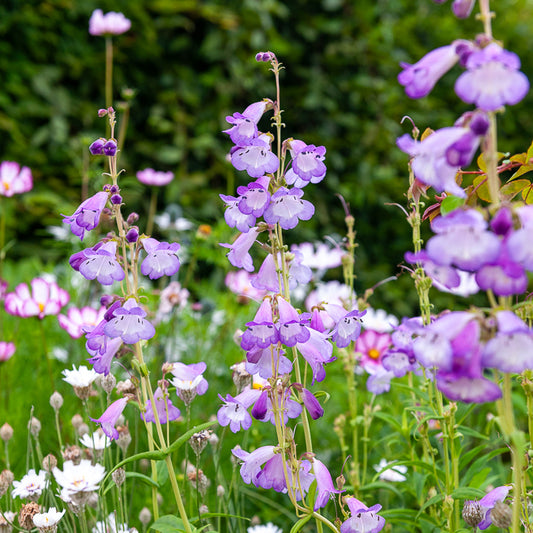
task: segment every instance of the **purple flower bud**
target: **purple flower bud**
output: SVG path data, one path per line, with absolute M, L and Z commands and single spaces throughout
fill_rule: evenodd
M 112 304 L 114 300 L 114 296 L 112 295 L 104 294 L 100 299 L 100 301 L 101 305 L 107 307 Z
M 115 194 L 120 192 L 120 190 L 118 186 L 116 185 L 112 185 L 109 190 L 111 193 Z
M 99 419 L 91 419 L 92 421 L 100 424 L 103 432 L 111 439 L 114 440 L 118 439 L 119 433 L 115 426 L 127 403 L 127 398 L 121 398 L 110 405 Z
M 129 243 L 133 243 L 137 241 L 139 234 L 138 230 L 136 227 L 132 227 L 127 233 L 126 235 L 126 239 Z
M 115 156 L 117 149 L 117 142 L 111 139 L 106 142 L 105 143 L 102 148 L 103 152 L 104 155 L 109 156 Z
M 311 417 L 315 420 L 323 416 L 324 410 L 316 398 L 308 389 L 302 388 L 302 400 L 305 406 Z
M 120 205 L 122 202 L 122 197 L 118 194 L 113 194 L 110 199 L 111 203 L 115 205 Z
M 89 151 L 90 151 L 92 155 L 102 155 L 104 146 L 106 144 L 106 140 L 102 138 L 100 138 L 96 140 L 89 146 Z
M 107 109 L 99 109 L 98 111 L 98 115 L 100 118 L 106 116 L 108 112 Z
M 251 413 L 254 418 L 258 420 L 263 420 L 267 414 L 268 404 L 267 406 L 268 398 L 268 390 L 263 390 L 261 394 L 255 403 L 252 409 Z
M 490 223 L 490 227 L 492 231 L 498 235 L 505 236 L 509 231 L 513 229 L 513 223 L 512 214 L 511 210 L 507 207 L 502 207 L 496 214 L 492 219 Z
M 127 224 L 130 225 L 131 225 L 138 221 L 139 217 L 140 216 L 136 213 L 134 212 L 130 214 L 127 219 Z

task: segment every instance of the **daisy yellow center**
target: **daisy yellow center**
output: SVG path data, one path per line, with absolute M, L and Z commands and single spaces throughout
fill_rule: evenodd
M 8 182 L 4 181 L 2 183 L 6 191 L 9 191 L 10 187 L 10 184 Z
M 46 305 L 42 303 L 38 303 L 39 311 L 42 312 L 44 311 L 45 306 Z
M 375 348 L 371 348 L 368 352 L 368 356 L 373 359 L 379 359 L 380 353 L 380 351 L 379 350 Z

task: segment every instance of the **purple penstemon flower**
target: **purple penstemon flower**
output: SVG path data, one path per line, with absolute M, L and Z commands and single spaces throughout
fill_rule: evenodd
M 324 410 L 320 403 L 317 399 L 314 394 L 307 389 L 302 387 L 301 390 L 301 398 L 304 405 L 312 419 L 315 420 L 322 417 L 324 413 Z
M 73 268 L 77 270 L 88 280 L 96 280 L 103 285 L 111 285 L 116 281 L 122 281 L 125 277 L 125 273 L 116 258 L 117 241 L 109 241 L 102 244 L 99 243 L 93 247 L 85 249 L 78 253 L 72 255 L 69 262 Z
M 241 338 L 241 349 L 248 351 L 256 347 L 259 348 L 266 348 L 272 344 L 276 344 L 279 340 L 279 333 L 277 328 L 273 322 L 272 307 L 270 298 L 265 298 L 258 310 L 253 321 L 246 323 L 248 329 L 244 332 Z
M 188 365 L 181 362 L 177 362 L 173 364 L 171 372 L 174 377 L 171 382 L 176 387 L 176 391 L 179 397 L 181 392 L 181 391 L 194 389 L 194 394 L 203 395 L 208 389 L 208 382 L 203 376 L 203 374 L 206 370 L 207 366 L 205 362 L 193 363 Z
M 489 492 L 478 502 L 485 514 L 484 519 L 477 525 L 478 529 L 483 530 L 487 529 L 492 523 L 491 512 L 497 502 L 503 502 L 511 489 L 511 487 L 506 485 L 497 487 Z
M 253 272 L 254 269 L 252 257 L 249 253 L 251 247 L 257 239 L 258 231 L 255 227 L 245 233 L 241 233 L 234 242 L 233 244 L 220 243 L 219 245 L 230 249 L 227 255 L 228 259 L 232 265 L 238 268 L 242 268 L 249 272 Z
M 226 116 L 226 121 L 234 126 L 222 132 L 229 134 L 231 141 L 238 146 L 247 146 L 252 140 L 258 136 L 257 124 L 266 110 L 269 104 L 269 100 L 264 100 L 249 105 L 242 113 L 235 113 L 231 116 Z
M 82 241 L 86 231 L 90 231 L 96 228 L 99 222 L 100 216 L 107 202 L 109 195 L 108 193 L 103 191 L 97 193 L 80 204 L 80 205 L 71 216 L 62 215 L 64 218 L 63 223 L 69 224 L 73 234 L 79 237 Z
M 152 338 L 155 334 L 155 328 L 149 321 L 145 319 L 146 313 L 139 305 L 135 298 L 128 298 L 122 306 L 113 311 L 113 318 L 104 327 L 104 332 L 108 337 L 113 338 L 120 337 L 125 344 L 134 344 L 142 339 L 145 340 Z
M 279 158 L 270 150 L 270 145 L 272 137 L 267 134 L 262 134 L 251 140 L 249 145 L 243 146 L 238 146 L 233 149 L 231 153 L 231 162 L 237 170 L 245 170 L 252 178 L 258 178 L 266 174 L 271 174 L 277 171 L 279 166 Z
M 507 238 L 507 247 L 509 254 L 511 260 L 520 264 L 528 271 L 533 271 L 533 240 L 531 236 L 533 229 L 533 206 L 528 205 L 517 208 L 516 212 L 521 222 L 521 228 L 510 232 Z
M 310 332 L 305 321 L 303 321 L 301 317 L 293 306 L 282 297 L 280 295 L 277 299 L 279 318 L 278 326 L 279 332 L 279 338 L 282 343 L 289 347 L 295 346 L 299 342 L 306 342 L 310 336 Z
M 309 340 L 303 343 L 297 343 L 296 346 L 298 350 L 311 367 L 313 377 L 312 382 L 313 384 L 315 380 L 321 382 L 325 377 L 325 373 L 324 364 L 334 361 L 336 359 L 332 355 L 333 347 L 326 334 L 310 328 L 310 335 Z
M 297 418 L 302 413 L 302 406 L 296 401 L 290 398 L 290 389 L 283 390 L 282 388 L 271 389 L 265 387 L 257 400 L 251 413 L 253 417 L 264 422 L 271 422 L 274 426 L 276 423 L 272 401 L 273 396 L 277 404 L 278 412 L 282 414 L 283 423 L 287 424 L 289 419 Z
M 122 338 L 118 337 L 113 339 L 109 339 L 104 335 L 104 342 L 99 345 L 97 349 L 91 349 L 86 345 L 87 350 L 91 357 L 86 360 L 93 365 L 93 370 L 98 373 L 106 376 L 110 373 L 112 361 L 123 344 Z M 90 340 L 88 340 L 86 344 L 90 344 Z
M 326 150 L 324 146 L 308 145 L 302 141 L 298 140 L 290 140 L 289 145 L 292 158 L 292 167 L 285 175 L 286 182 L 289 184 L 295 184 L 297 188 L 304 186 L 310 182 L 315 184 L 321 181 L 325 176 L 327 170 L 324 162 Z
M 314 512 L 325 506 L 328 502 L 331 495 L 344 492 L 344 490 L 335 489 L 333 483 L 329 470 L 322 462 L 315 458 L 314 458 L 312 463 L 313 471 L 317 484 L 317 493 L 314 508 Z
M 217 419 L 220 425 L 224 427 L 229 425 L 230 429 L 233 433 L 237 433 L 241 428 L 245 430 L 249 429 L 253 421 L 248 409 L 257 399 L 261 394 L 261 390 L 247 387 L 241 393 L 234 397 L 229 394 L 224 398 L 219 393 L 219 398 L 224 402 L 224 406 L 220 407 L 217 413 Z
M 115 426 L 119 418 L 124 410 L 128 400 L 127 398 L 122 398 L 112 403 L 98 419 L 90 418 L 94 422 L 100 424 L 102 430 L 110 439 L 115 440 L 119 438 L 119 433 Z
M 484 48 L 470 54 L 466 62 L 467 71 L 458 78 L 455 85 L 455 91 L 460 98 L 467 103 L 474 103 L 478 108 L 488 111 L 494 111 L 505 105 L 514 105 L 523 99 L 529 90 L 529 82 L 526 76 L 519 71 L 520 61 L 517 55 L 502 48 L 499 44 L 493 42 Z
M 238 208 L 244 215 L 252 215 L 255 217 L 261 217 L 269 204 L 271 196 L 268 190 L 270 179 L 268 176 L 263 176 L 256 181 L 248 184 L 247 186 L 241 186 L 236 189 L 239 196 Z
M 170 276 L 174 275 L 180 269 L 180 262 L 177 253 L 181 245 L 177 243 L 160 242 L 153 238 L 145 238 L 140 240 L 147 255 L 141 263 L 141 273 L 153 280 L 158 279 L 165 275 Z
M 377 514 L 381 509 L 382 507 L 379 503 L 374 505 L 369 508 L 362 502 L 353 497 L 346 497 L 345 501 L 349 508 L 351 513 L 351 517 L 341 524 L 340 533 L 377 533 L 382 530 L 385 525 L 385 519 Z
M 235 227 L 239 232 L 246 233 L 256 225 L 256 217 L 251 214 L 244 214 L 239 208 L 239 206 L 241 199 L 228 195 L 219 194 L 220 198 L 224 201 L 225 205 L 224 218 L 227 225 L 232 228 Z
M 282 229 L 292 229 L 298 224 L 299 220 L 309 220 L 313 215 L 315 211 L 313 204 L 306 200 L 302 200 L 303 190 L 296 188 L 288 189 L 283 186 L 272 195 L 270 204 L 263 214 L 264 220 L 269 224 L 274 224 L 278 223 Z
M 352 341 L 356 341 L 361 332 L 361 323 L 360 319 L 366 314 L 366 311 L 360 311 L 354 309 L 343 316 L 337 323 L 331 334 L 333 342 L 334 341 L 338 348 L 346 348 Z
M 168 394 L 159 387 L 158 387 L 154 393 L 154 402 L 160 424 L 164 424 L 170 421 L 178 419 L 181 414 L 180 410 L 172 404 L 171 400 L 168 398 Z M 156 421 L 152 403 L 149 399 L 145 405 L 145 412 L 141 414 L 141 418 L 147 422 L 151 422 L 155 423 Z
M 257 488 L 258 484 L 257 479 L 261 471 L 262 465 L 276 455 L 276 447 L 270 445 L 260 447 L 250 453 L 238 447 L 232 449 L 232 454 L 243 461 L 240 469 L 240 473 L 244 483 L 248 484 L 253 483 Z
M 277 347 L 258 348 L 256 347 L 246 353 L 247 360 L 245 365 L 247 372 L 253 375 L 258 374 L 261 378 L 266 379 L 273 377 L 273 364 L 278 376 L 289 374 L 292 370 L 292 362 L 284 355 L 285 353 L 279 344 Z

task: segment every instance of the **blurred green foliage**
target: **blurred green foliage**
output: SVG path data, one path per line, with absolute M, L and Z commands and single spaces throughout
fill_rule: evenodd
M 18 241 L 11 258 L 36 254 L 57 262 L 62 250 L 50 245 L 44 226 L 61 224 L 59 213 L 70 213 L 79 201 L 83 175 L 89 176 L 91 194 L 101 187 L 101 161 L 88 155 L 88 143 L 105 133 L 104 121 L 96 116 L 97 109 L 104 106 L 104 39 L 88 34 L 88 20 L 94 8 L 121 11 L 132 21 L 132 30 L 115 38 L 115 107 L 120 110 L 121 90 L 131 87 L 135 92 L 121 163 L 127 171 L 121 181 L 128 208 L 143 213 L 147 211 L 146 189 L 134 178 L 136 171 L 146 167 L 174 171 L 178 178 L 159 195 L 159 208 L 178 202 L 187 217 L 199 223 L 215 224 L 223 215 L 217 192 L 232 193 L 237 185 L 247 183 L 247 175 L 234 171 L 225 158 L 232 142 L 220 131 L 226 127 L 225 116 L 244 109 L 250 103 L 276 94 L 267 65 L 254 62 L 256 51 L 273 50 L 287 67 L 282 76 L 282 99 L 287 135 L 327 147 L 328 178 L 305 193 L 317 206 L 315 219 L 299 228 L 299 240 L 344 235 L 344 212 L 336 195 L 343 194 L 355 217 L 358 234 L 358 292 L 397 272 L 405 250 L 410 248 L 409 229 L 400 210 L 389 203 L 403 203 L 407 183 L 406 158 L 395 146 L 396 137 L 411 127 L 399 124 L 404 115 L 412 116 L 421 130 L 448 126 L 469 107 L 459 101 L 452 89 L 460 67 L 445 76 L 429 96 L 419 101 L 410 101 L 396 81 L 400 61 L 414 62 L 432 49 L 460 38 L 473 38 L 482 28 L 473 16 L 463 22 L 454 18 L 449 5 L 401 0 L 201 0 L 84 0 L 4 0 L 0 6 L 0 70 L 3 79 L 0 95 L 0 158 L 31 166 L 35 179 L 34 191 L 12 201 L 14 211 L 8 233 Z M 533 73 L 529 41 L 533 5 L 525 0 L 500 0 L 493 33 L 521 57 L 525 74 Z M 531 131 L 531 119 L 527 111 L 531 96 L 505 113 L 500 125 L 501 151 L 524 151 L 530 143 L 524 132 Z M 376 304 L 407 313 L 415 300 L 404 299 L 410 283 L 405 278 L 378 292 Z M 267 117 L 260 126 L 268 129 Z

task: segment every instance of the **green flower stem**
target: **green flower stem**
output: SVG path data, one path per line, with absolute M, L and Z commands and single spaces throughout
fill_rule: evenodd
M 156 187 L 152 187 L 148 219 L 146 229 L 146 234 L 151 235 L 153 230 L 154 222 L 157 206 L 157 192 Z
M 59 417 L 59 410 L 54 409 L 55 413 L 55 420 L 56 430 L 58 438 L 59 447 L 61 451 L 63 450 L 63 446 L 60 428 Z
M 5 202 L 0 195 L 0 278 L 2 277 L 3 263 L 5 256 L 5 252 L 4 248 L 5 244 L 6 226 L 6 209 Z
M 112 78 L 113 76 L 113 44 L 111 36 L 106 36 L 105 39 L 106 54 L 105 55 L 105 95 L 106 109 L 113 105 L 112 104 L 113 99 L 112 95 L 113 91 L 113 82 Z
M 489 112 L 489 129 L 485 138 L 483 154 L 486 166 L 487 182 L 492 205 L 497 207 L 500 203 L 500 188 L 501 184 L 497 167 L 498 162 L 497 147 L 497 126 L 495 112 Z
M 357 421 L 358 399 L 354 369 L 355 363 L 355 351 L 351 348 L 346 356 L 345 373 L 347 381 L 348 395 L 348 402 L 350 418 L 348 423 L 351 428 L 352 442 L 353 468 L 349 469 L 350 475 L 350 481 L 356 492 L 360 486 L 359 444 L 358 425 Z

